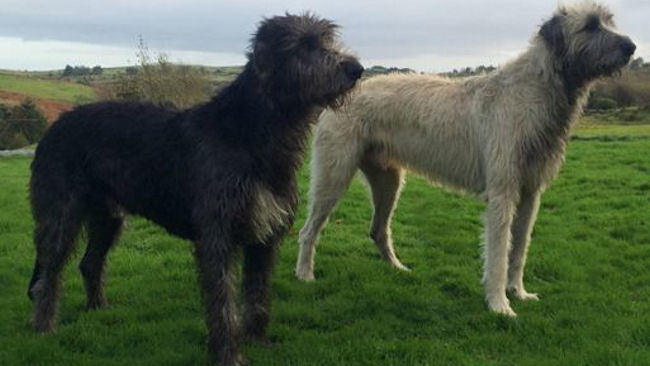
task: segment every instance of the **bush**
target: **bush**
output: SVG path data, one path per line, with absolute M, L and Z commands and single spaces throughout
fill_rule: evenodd
M 29 145 L 28 139 L 18 131 L 10 131 L 9 133 L 1 137 L 0 138 L 0 149 L 5 150 L 5 149 L 9 150 L 18 149 Z
M 42 112 L 31 99 L 25 99 L 22 103 L 11 110 L 11 118 L 19 122 L 20 128 L 27 141 L 31 144 L 39 141 L 47 128 L 47 121 Z
M 640 110 L 637 108 L 629 108 L 622 110 L 618 113 L 617 114 L 618 119 L 619 119 L 625 122 L 633 122 L 641 120 L 642 115 L 641 117 Z
M 616 100 L 605 97 L 593 96 L 589 98 L 587 109 L 600 110 L 609 110 L 616 109 L 618 106 Z
M 650 67 L 634 65 L 636 66 L 628 68 L 622 72 L 621 76 L 606 79 L 600 82 L 593 88 L 591 98 L 606 98 L 614 100 L 618 107 L 622 107 L 637 106 L 641 107 L 650 106 Z
M 211 91 L 209 80 L 204 69 L 181 65 L 175 65 L 168 61 L 167 55 L 159 54 L 154 62 L 143 40 L 141 39 L 137 51 L 138 66 L 126 68 L 126 73 L 119 76 L 113 87 L 113 92 L 115 96 L 121 99 L 137 101 L 148 101 L 158 105 L 172 106 L 178 108 L 186 108 L 208 99 Z
M 103 71 L 102 67 L 99 65 L 94 66 L 92 69 L 86 66 L 81 65 L 77 66 L 66 65 L 61 75 L 63 77 L 88 77 L 92 75 L 101 75 Z
M 47 123 L 45 117 L 32 100 L 26 99 L 21 104 L 11 108 L 3 105 L 0 106 L 0 149 L 14 149 L 26 146 L 34 143 L 40 140 L 47 128 Z
M 366 69 L 365 69 L 363 74 L 363 78 L 368 78 L 373 76 L 391 73 L 414 73 L 415 71 L 409 68 L 386 67 L 379 65 L 375 65 L 371 67 Z

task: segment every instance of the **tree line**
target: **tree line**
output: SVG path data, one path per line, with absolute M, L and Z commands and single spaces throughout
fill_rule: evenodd
M 97 76 L 102 74 L 103 70 L 101 66 L 97 65 L 91 68 L 86 66 L 80 65 L 82 66 L 76 66 L 66 65 L 62 72 L 61 77 L 70 77 L 93 76 Z
M 591 90 L 587 106 L 587 110 L 602 111 L 613 110 L 632 107 L 638 109 L 650 111 L 650 63 L 646 63 L 643 58 L 637 57 L 630 61 L 627 67 L 618 75 L 612 78 L 604 79 L 597 83 Z M 470 67 L 455 69 L 450 72 L 442 73 L 443 76 L 452 77 L 464 77 L 485 74 L 495 71 L 497 68 L 491 65 L 481 65 L 474 68 Z M 628 113 L 626 118 L 631 118 Z
M 632 107 L 650 112 L 650 63 L 646 63 L 640 56 L 632 60 L 630 63 L 618 76 L 600 81 L 591 91 L 589 102 L 587 108 L 595 110 L 612 110 L 621 108 Z

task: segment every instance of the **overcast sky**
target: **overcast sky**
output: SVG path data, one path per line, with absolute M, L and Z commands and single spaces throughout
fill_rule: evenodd
M 334 20 L 342 26 L 341 35 L 346 45 L 360 57 L 364 66 L 379 65 L 409 67 L 422 71 L 448 71 L 454 68 L 484 64 L 499 65 L 522 50 L 542 22 L 550 17 L 558 2 L 554 0 L 454 0 L 450 1 L 428 0 L 315 0 L 311 1 L 273 0 L 262 1 L 238 0 L 0 0 L 0 68 L 42 70 L 63 68 L 66 64 L 81 65 L 123 66 L 134 63 L 137 40 L 140 34 L 152 50 L 166 52 L 172 61 L 218 66 L 243 64 L 248 41 L 261 17 L 289 12 L 296 13 L 308 10 Z M 605 2 L 613 11 L 620 31 L 631 36 L 639 47 L 636 55 L 650 60 L 650 0 L 610 0 Z

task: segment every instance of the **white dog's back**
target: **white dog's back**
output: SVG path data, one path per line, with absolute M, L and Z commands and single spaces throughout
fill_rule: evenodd
M 497 71 L 488 75 L 455 80 L 429 75 L 389 75 L 372 78 L 362 83 L 348 106 L 339 111 L 328 111 L 323 114 L 314 139 L 309 216 L 300 234 L 301 249 L 296 270 L 297 277 L 306 280 L 313 279 L 313 257 L 317 238 L 330 213 L 344 192 L 357 169 L 362 170 L 371 188 L 374 210 L 370 233 L 383 258 L 397 268 L 404 268 L 395 255 L 390 232 L 390 220 L 399 196 L 404 166 L 445 185 L 481 194 L 487 201 L 485 220 L 485 255 L 484 278 L 488 307 L 494 312 L 515 317 L 506 294 L 506 288 L 519 300 L 537 300 L 536 295 L 526 291 L 523 284 L 523 273 L 528 245 L 539 206 L 541 193 L 556 175 L 562 163 L 570 128 L 580 114 L 591 84 L 600 77 L 610 75 L 626 65 L 636 48 L 633 42 L 613 29 L 612 14 L 602 5 L 587 1 L 568 7 L 562 6 L 540 27 L 527 50 Z
M 376 154 L 379 161 L 389 165 L 392 161 L 424 175 L 433 180 L 458 189 L 479 193 L 485 190 L 484 165 L 480 149 L 485 148 L 485 141 L 481 141 L 480 120 L 473 119 L 470 110 L 481 106 L 470 104 L 477 99 L 471 95 L 482 91 L 480 86 L 485 84 L 485 77 L 454 80 L 434 75 L 410 74 L 389 74 L 371 78 L 363 82 L 353 95 L 349 105 L 341 111 L 326 110 L 320 117 L 315 136 L 315 143 L 319 148 L 328 150 L 326 156 L 345 154 Z M 437 108 L 442 103 L 448 105 L 457 104 L 456 108 Z M 477 86 L 468 88 L 468 84 Z M 318 142 L 325 139 L 326 143 Z

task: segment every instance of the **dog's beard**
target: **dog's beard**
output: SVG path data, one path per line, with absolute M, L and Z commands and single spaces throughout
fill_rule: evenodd
M 603 60 L 596 65 L 595 70 L 595 74 L 599 77 L 620 76 L 624 67 L 630 62 L 632 56 L 623 56 L 619 54 L 612 54 L 614 55 L 609 55 Z
M 345 93 L 334 96 L 330 98 L 327 104 L 328 107 L 332 109 L 340 109 L 350 101 L 350 93 L 351 92 L 347 91 Z
M 346 105 L 348 105 L 351 99 L 353 92 L 358 81 L 353 81 L 349 83 L 341 88 L 341 90 L 326 97 L 327 102 L 327 106 L 332 109 L 340 109 Z

